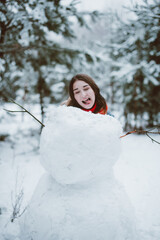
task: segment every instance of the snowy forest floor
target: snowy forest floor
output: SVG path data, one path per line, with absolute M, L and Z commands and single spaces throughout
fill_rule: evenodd
M 0 124 L 0 134 L 9 134 L 5 141 L 0 141 L 0 227 L 0 240 L 19 240 L 18 236 L 19 230 L 18 221 L 20 221 L 21 215 L 27 206 L 37 184 L 44 171 L 39 162 L 39 125 L 30 116 L 16 115 L 13 118 L 5 114 Z M 146 136 L 138 135 L 129 135 L 122 139 L 122 151 L 121 156 L 115 165 L 114 170 L 115 175 L 125 188 L 128 195 L 134 207 L 137 220 L 138 229 L 141 236 L 141 240 L 160 240 L 160 157 L 160 147 L 157 143 L 152 143 L 150 139 Z M 160 140 L 158 135 L 158 140 Z

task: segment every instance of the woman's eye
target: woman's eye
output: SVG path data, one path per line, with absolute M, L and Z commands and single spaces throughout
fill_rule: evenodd
M 84 91 L 90 90 L 89 89 L 89 88 L 85 88 Z
M 79 94 L 80 92 L 81 91 L 77 91 L 76 93 L 75 91 L 75 94 Z

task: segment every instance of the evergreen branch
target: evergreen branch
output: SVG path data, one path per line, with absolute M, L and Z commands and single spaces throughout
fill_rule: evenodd
M 13 111 L 5 109 L 4 110 L 8 112 L 25 112 L 29 114 L 31 116 L 43 126 L 41 127 L 45 127 L 45 125 L 32 114 L 25 108 L 16 102 L 12 99 L 9 101 L 15 104 L 24 110 L 22 111 Z
M 82 53 L 82 51 L 75 49 L 67 48 L 57 47 L 53 47 L 52 45 L 52 47 L 40 45 L 40 46 L 37 45 L 23 46 L 18 43 L 16 43 L 11 45 L 5 44 L 0 44 L 0 53 L 4 53 L 4 54 L 17 52 L 22 51 L 24 51 L 32 49 L 45 49 L 51 51 L 63 52 L 64 51 L 73 52 Z
M 33 45 L 33 44 L 29 46 L 23 46 L 18 43 L 7 43 L 3 44 L 0 44 L 0 53 L 7 54 L 11 54 L 16 52 L 16 53 L 28 50 L 35 49 L 35 50 L 39 49 L 43 49 L 47 51 L 52 51 L 57 53 L 64 52 L 76 54 L 83 54 L 91 56 L 90 51 L 89 53 L 88 49 L 77 49 L 61 47 L 57 46 L 53 46 L 37 45 Z M 96 60 L 103 60 L 97 53 L 95 56 Z

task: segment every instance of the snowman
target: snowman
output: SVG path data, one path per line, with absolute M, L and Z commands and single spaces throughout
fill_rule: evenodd
M 41 159 L 41 163 L 46 171 L 40 180 L 36 188 L 27 210 L 21 221 L 21 232 L 20 239 L 27 240 L 109 240 L 137 240 L 135 221 L 132 207 L 129 201 L 128 197 L 123 188 L 117 181 L 114 176 L 113 167 L 119 157 L 121 149 L 120 137 L 121 131 L 121 124 L 114 118 L 107 115 L 95 114 L 83 111 L 80 109 L 72 107 L 61 106 L 54 109 L 47 122 L 45 127 L 42 132 L 40 145 Z

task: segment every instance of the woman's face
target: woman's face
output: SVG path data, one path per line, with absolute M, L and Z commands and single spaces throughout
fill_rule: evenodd
M 74 97 L 77 102 L 82 108 L 89 109 L 93 107 L 95 103 L 95 94 L 93 90 L 88 83 L 85 82 L 81 80 L 76 80 L 73 85 L 73 89 Z

